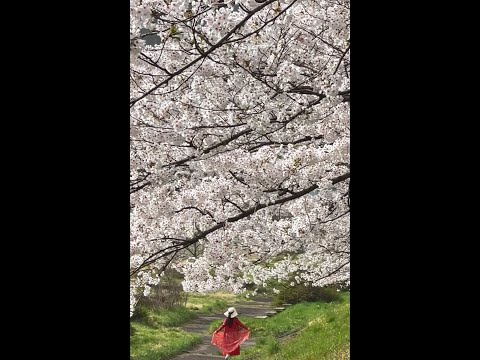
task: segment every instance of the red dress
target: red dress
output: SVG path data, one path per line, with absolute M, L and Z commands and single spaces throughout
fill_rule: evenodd
M 218 329 L 216 334 L 213 334 L 212 340 L 212 344 L 217 346 L 222 352 L 224 356 L 228 354 L 233 355 L 240 355 L 240 345 L 246 340 L 250 337 L 250 332 L 246 326 L 240 321 L 235 317 L 231 326 L 227 326 L 227 319 L 225 319 L 223 323 L 219 329 Z

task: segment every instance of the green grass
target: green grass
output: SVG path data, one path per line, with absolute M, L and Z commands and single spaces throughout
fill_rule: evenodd
M 290 307 L 271 318 L 263 319 L 241 319 L 252 331 L 252 338 L 255 338 L 257 343 L 256 347 L 242 351 L 242 355 L 235 359 L 240 360 L 313 360 L 326 359 L 331 360 L 350 359 L 350 293 L 342 293 L 342 302 L 327 303 L 317 302 L 303 303 Z M 216 321 L 209 329 L 213 331 L 218 325 Z
M 311 303 L 302 303 L 288 308 L 284 311 L 271 318 L 263 319 L 245 318 L 239 317 L 240 320 L 251 329 L 256 338 L 266 336 L 281 337 L 297 331 L 303 328 L 311 319 L 316 317 L 319 313 L 323 313 L 325 308 L 331 307 L 333 305 L 319 302 L 313 302 Z M 222 324 L 222 319 L 212 322 L 209 328 L 209 332 L 211 333 Z
M 187 350 L 201 342 L 201 337 L 175 328 L 164 328 L 162 327 L 156 328 L 137 323 L 132 324 L 136 331 L 135 335 L 130 338 L 130 352 L 131 360 L 165 360 L 170 359 L 183 351 Z
M 212 294 L 205 295 L 199 294 L 189 294 L 187 304 L 187 308 L 199 313 L 204 314 L 208 314 L 220 312 L 224 312 L 227 308 L 240 301 L 247 301 L 243 297 L 229 293 L 219 292 Z
M 319 302 L 303 303 L 292 306 L 271 318 L 264 319 L 240 318 L 252 331 L 252 336 L 257 344 L 254 348 L 242 350 L 242 354 L 235 360 L 337 360 L 350 359 L 350 293 L 341 293 L 341 301 L 329 303 Z M 135 335 L 131 337 L 131 360 L 163 360 L 170 359 L 181 352 L 192 348 L 202 340 L 199 336 L 184 332 L 177 327 L 200 314 L 206 314 L 221 311 L 242 299 L 233 295 L 223 293 L 204 295 L 190 295 L 186 308 L 177 308 L 170 310 L 154 311 L 144 309 L 132 320 L 132 324 L 136 331 Z M 208 329 L 211 334 L 223 322 L 219 320 L 212 323 Z
M 167 360 L 182 352 L 190 349 L 201 342 L 201 336 L 194 334 L 185 332 L 178 328 L 180 326 L 195 318 L 201 314 L 207 314 L 223 312 L 242 298 L 232 294 L 222 293 L 204 295 L 198 294 L 189 295 L 186 308 L 180 306 L 170 309 L 154 310 L 145 306 L 140 306 L 131 320 L 135 333 L 130 339 L 130 348 L 131 360 Z
M 164 309 L 156 311 L 142 306 L 136 310 L 136 314 L 133 316 L 132 320 L 136 323 L 144 324 L 145 325 L 156 328 L 163 327 L 174 327 L 179 326 L 196 317 L 194 313 L 188 309 L 180 306 L 175 307 L 171 309 Z
M 178 307 L 166 310 L 155 311 L 141 306 L 137 311 L 131 322 L 132 325 L 135 330 L 135 334 L 130 337 L 130 348 L 131 360 L 165 360 L 170 359 L 177 354 L 192 347 L 201 342 L 201 337 L 197 335 L 185 332 L 177 328 L 179 326 L 196 317 L 196 315 L 186 308 Z

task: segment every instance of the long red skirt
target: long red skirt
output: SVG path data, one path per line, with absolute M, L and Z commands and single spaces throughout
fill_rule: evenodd
M 250 335 L 250 331 L 241 328 L 238 330 L 229 331 L 225 332 L 223 330 L 213 335 L 211 343 L 219 348 L 222 352 L 224 356 L 228 354 L 233 355 L 240 355 L 240 346 L 245 340 L 249 339 Z

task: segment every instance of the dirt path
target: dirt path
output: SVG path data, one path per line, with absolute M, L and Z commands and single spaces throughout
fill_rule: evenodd
M 212 335 L 208 334 L 208 329 L 211 323 L 216 320 L 224 320 L 223 312 L 215 315 L 201 316 L 183 326 L 182 329 L 187 332 L 199 334 L 203 336 L 202 343 L 193 349 L 174 358 L 171 360 L 196 360 L 219 359 L 224 359 L 217 347 L 211 344 Z M 234 305 L 239 315 L 240 320 L 251 317 L 260 316 L 264 316 L 266 311 L 272 311 L 273 307 L 271 303 L 271 299 L 265 298 L 259 298 L 254 301 L 238 303 Z M 242 350 L 254 346 L 255 342 L 254 334 L 252 334 L 252 338 L 244 342 L 241 347 Z

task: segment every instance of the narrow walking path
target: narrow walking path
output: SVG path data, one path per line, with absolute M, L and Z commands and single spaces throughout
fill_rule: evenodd
M 201 316 L 181 327 L 185 331 L 202 335 L 202 343 L 193 349 L 174 358 L 171 360 L 191 360 L 224 359 L 217 347 L 211 344 L 211 334 L 208 334 L 208 329 L 211 323 L 216 320 L 222 320 L 225 318 L 223 313 L 206 316 Z M 273 306 L 270 298 L 258 298 L 254 301 L 238 303 L 234 305 L 239 315 L 240 320 L 250 317 L 265 316 L 267 311 L 273 311 Z M 255 342 L 254 334 L 252 334 L 252 338 L 244 342 L 241 347 L 241 350 L 254 346 Z

